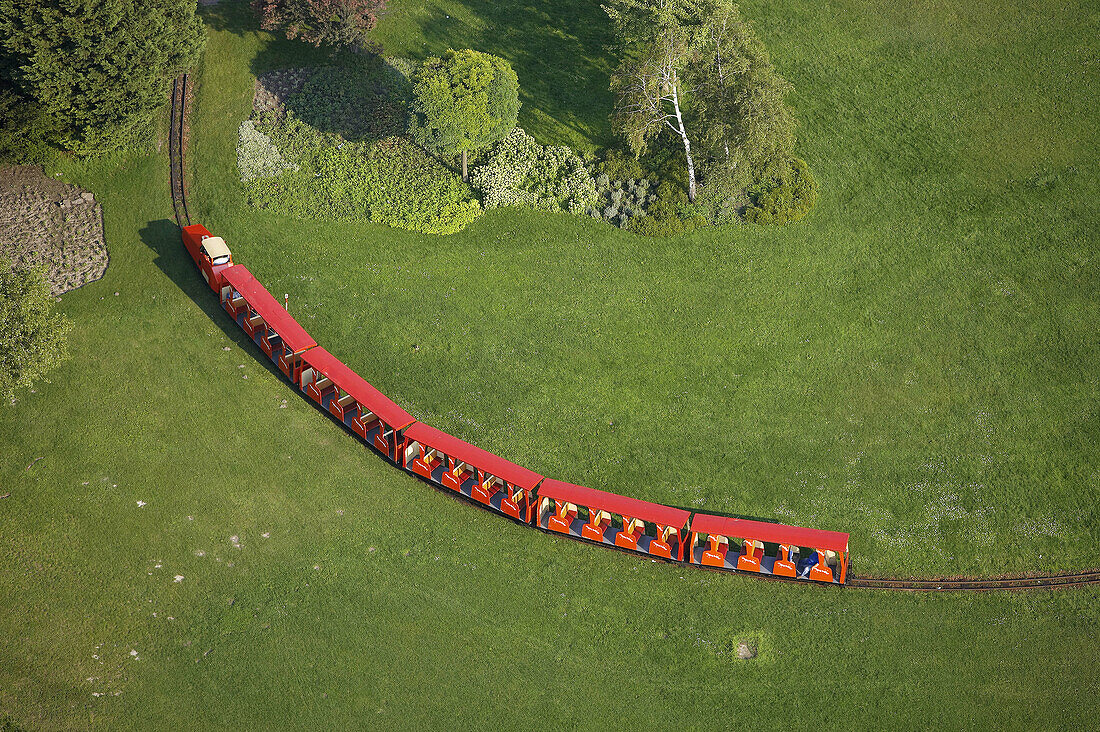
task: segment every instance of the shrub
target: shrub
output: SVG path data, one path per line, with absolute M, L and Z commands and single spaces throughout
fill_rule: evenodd
M 16 389 L 31 386 L 67 357 L 66 338 L 73 325 L 66 317 L 51 313 L 53 302 L 44 272 L 39 269 L 24 269 L 15 267 L 8 260 L 0 259 L 0 398 L 12 399 Z
M 298 166 L 287 162 L 268 136 L 256 129 L 255 125 L 250 119 L 240 124 L 237 149 L 238 165 L 242 182 L 247 182 L 256 179 L 276 176 L 287 170 L 297 170 Z
M 255 179 L 246 184 L 252 205 L 301 218 L 367 221 L 425 233 L 448 234 L 461 230 L 480 215 L 481 207 L 469 188 L 459 177 L 405 138 L 390 137 L 370 143 L 345 141 L 333 134 L 321 132 L 289 113 L 284 121 L 264 120 L 257 126 L 268 132 L 283 156 L 297 163 L 298 168 L 287 170 L 277 177 Z
M 502 140 L 493 147 L 484 162 L 471 172 L 471 184 L 481 195 L 485 207 L 519 206 L 547 210 L 564 210 L 580 215 L 595 204 L 597 197 L 595 182 L 580 158 L 566 146 L 543 147 L 517 126 Z
M 613 148 L 608 150 L 604 158 L 594 166 L 596 173 L 605 175 L 612 180 L 623 180 L 635 178 L 641 178 L 646 175 L 639 161 L 630 154 L 618 149 Z
M 322 131 L 338 134 L 346 140 L 378 139 L 403 133 L 407 124 L 407 113 L 403 105 L 401 76 L 379 63 L 367 67 L 354 69 L 335 67 L 321 68 L 306 81 L 299 92 L 290 96 L 287 104 L 302 121 Z
M 752 205 L 745 210 L 744 219 L 754 223 L 785 223 L 801 220 L 817 202 L 817 185 L 805 162 L 798 158 L 791 158 L 788 168 L 775 179 L 764 181 L 749 188 L 748 192 Z
M 385 0 L 252 0 L 252 8 L 260 18 L 262 28 L 266 30 L 282 30 L 288 39 L 301 39 L 316 46 L 325 44 L 358 50 L 371 49 L 376 45 L 367 36 L 376 25 L 378 18 L 385 8 Z

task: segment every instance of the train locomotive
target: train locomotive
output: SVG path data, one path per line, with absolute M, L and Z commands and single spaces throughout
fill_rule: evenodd
M 243 265 L 235 264 L 224 239 L 211 235 L 202 225 L 182 226 L 183 244 L 224 309 L 296 388 L 388 462 L 442 489 L 532 528 L 661 560 L 712 569 L 830 585 L 845 585 L 849 568 L 848 534 L 688 511 L 545 477 L 417 420 L 313 340 L 305 330 Z

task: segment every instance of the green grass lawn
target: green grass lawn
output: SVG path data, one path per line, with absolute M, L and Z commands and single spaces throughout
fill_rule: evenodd
M 580 218 L 495 211 L 458 236 L 432 238 L 375 227 L 292 222 L 246 209 L 233 166 L 236 126 L 248 111 L 252 72 L 318 58 L 249 30 L 242 13 L 219 7 L 202 71 L 189 152 L 192 218 L 218 233 L 323 344 L 423 419 L 556 477 L 683 505 L 851 531 L 857 571 L 927 574 L 1092 566 L 1096 536 L 1096 116 L 1096 18 L 1083 9 L 923 6 L 907 13 L 866 3 L 814 9 L 752 2 L 744 7 L 796 88 L 805 154 L 822 184 L 822 202 L 802 225 L 736 229 L 667 242 L 640 239 Z M 1099 685 L 1090 666 L 1100 652 L 1100 592 L 922 596 L 781 585 L 657 564 L 538 534 L 448 498 L 382 463 L 287 387 L 221 311 L 184 254 L 171 218 L 165 155 L 133 155 L 55 168 L 102 201 L 111 263 L 105 279 L 65 296 L 60 306 L 75 322 L 70 362 L 0 415 L 0 552 L 0 715 L 28 729 L 637 726 L 1087 728 Z M 608 132 L 598 103 L 610 60 L 594 43 L 606 32 L 587 4 L 524 5 L 398 2 L 379 31 L 401 52 L 467 45 L 513 56 L 527 92 L 524 123 L 542 140 L 601 145 Z M 758 659 L 740 663 L 731 651 L 741 639 L 758 645 Z M 566 76 L 526 80 L 544 59 Z M 572 96 L 567 75 L 584 75 L 584 88 Z

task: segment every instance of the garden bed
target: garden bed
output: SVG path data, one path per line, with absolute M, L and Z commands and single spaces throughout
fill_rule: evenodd
M 46 176 L 41 167 L 26 165 L 0 168 L 0 255 L 9 258 L 19 267 L 40 266 L 45 268 L 51 294 L 56 296 L 102 277 L 107 267 L 109 258 L 104 238 L 101 208 L 92 193 Z

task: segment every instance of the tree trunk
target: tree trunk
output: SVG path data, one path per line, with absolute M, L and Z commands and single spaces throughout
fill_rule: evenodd
M 467 181 L 468 177 L 467 162 L 467 151 L 463 149 L 462 154 L 462 177 L 463 181 Z
M 696 201 L 696 183 L 694 166 L 690 148 L 690 142 L 684 126 L 679 102 L 678 91 L 678 84 L 674 83 L 673 88 L 673 95 L 672 99 L 674 107 L 678 128 L 677 130 L 682 140 L 685 151 L 688 171 L 688 195 L 690 203 Z

